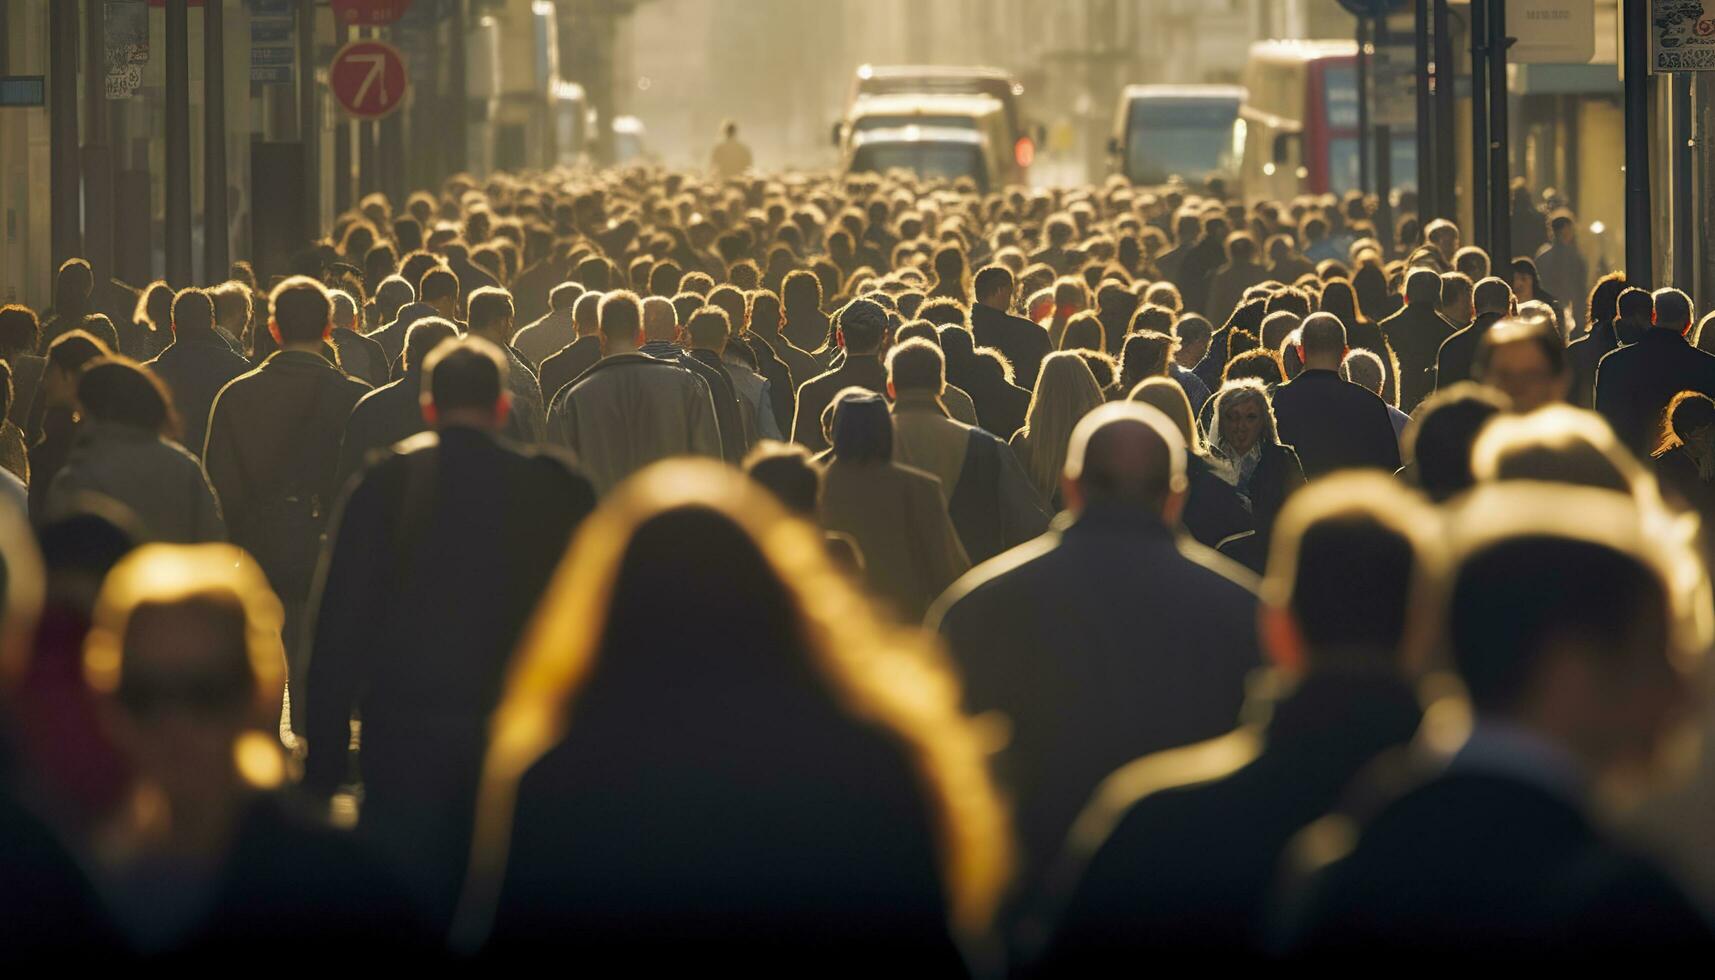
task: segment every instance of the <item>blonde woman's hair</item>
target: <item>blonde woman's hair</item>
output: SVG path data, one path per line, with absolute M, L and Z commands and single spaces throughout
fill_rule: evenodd
M 1061 351 L 1051 353 L 1043 359 L 1027 415 L 1023 433 L 1029 444 L 1027 473 L 1045 500 L 1051 498 L 1059 480 L 1072 431 L 1082 417 L 1105 401 L 1089 365 L 1078 352 Z
M 622 564 L 640 527 L 664 514 L 689 508 L 715 512 L 751 540 L 791 601 L 793 624 L 805 653 L 851 717 L 878 725 L 904 742 L 935 814 L 951 922 L 962 935 L 976 936 L 988 929 L 1013 868 L 1012 826 L 987 767 L 988 745 L 977 723 L 960 711 L 960 682 L 943 649 L 929 633 L 891 625 L 832 563 L 819 530 L 789 516 L 770 494 L 735 470 L 707 461 L 677 460 L 652 465 L 619 486 L 582 525 L 523 635 L 494 720 L 479 793 L 470 869 L 452 937 L 459 948 L 478 949 L 492 926 L 507 860 L 518 784 L 527 771 L 567 734 L 578 694 L 593 674 Z

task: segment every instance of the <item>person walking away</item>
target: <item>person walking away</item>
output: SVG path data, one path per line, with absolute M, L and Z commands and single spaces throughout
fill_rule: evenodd
M 287 763 L 275 732 L 282 698 L 281 610 L 265 577 L 248 555 L 230 545 L 146 545 L 121 560 L 102 584 L 85 648 L 85 676 L 135 775 L 135 797 L 156 804 L 127 806 L 109 829 L 95 871 L 125 939 L 136 955 L 212 965 L 267 948 L 271 963 L 295 970 L 335 958 L 350 962 L 409 962 L 433 949 L 398 884 L 348 832 L 336 831 L 307 812 L 285 789 Z
M 249 362 L 235 352 L 215 330 L 215 308 L 212 296 L 205 290 L 189 288 L 179 292 L 174 298 L 171 310 L 172 343 L 144 367 L 166 384 L 179 417 L 183 447 L 198 456 L 203 449 L 209 413 L 216 395 L 230 381 L 251 369 Z
M 147 541 L 187 544 L 224 541 L 227 533 L 216 498 L 196 457 L 174 440 L 176 417 L 163 383 L 127 358 L 105 357 L 89 362 L 77 379 L 77 405 L 81 420 L 70 454 L 46 493 L 46 512 L 50 517 L 71 512 L 82 495 L 94 493 L 120 503 L 135 516 Z
M 37 395 L 42 406 L 37 431 L 29 434 L 33 439 L 29 452 L 29 465 L 31 476 L 29 502 L 32 519 L 39 519 L 45 509 L 46 491 L 70 454 L 76 431 L 76 402 L 77 378 L 84 366 L 99 357 L 109 354 L 111 350 L 86 331 L 73 330 L 57 336 L 48 348 L 46 365 Z
M 1476 313 L 1470 324 L 1457 330 L 1442 343 L 1437 355 L 1435 371 L 1435 391 L 1472 379 L 1472 366 L 1477 349 L 1484 335 L 1499 320 L 1514 313 L 1516 308 L 1512 291 L 1505 281 L 1497 277 L 1488 277 L 1478 282 L 1472 289 L 1472 307 Z
M 881 351 L 887 339 L 889 328 L 888 312 L 872 299 L 856 299 L 840 310 L 836 322 L 836 342 L 846 355 L 840 366 L 802 383 L 799 389 L 791 439 L 816 453 L 826 450 L 829 444 L 823 432 L 823 414 L 838 393 L 849 387 L 858 387 L 880 394 L 885 391 L 886 373 L 881 361 Z
M 286 609 L 286 645 L 292 659 L 287 692 L 303 688 L 303 659 L 298 644 L 304 610 L 319 559 L 327 517 L 336 496 L 339 444 L 352 408 L 369 388 L 339 371 L 321 353 L 331 326 L 331 304 L 326 289 L 313 279 L 296 275 L 281 282 L 270 295 L 269 333 L 280 348 L 257 368 L 231 381 L 218 393 L 211 408 L 202 462 L 225 516 L 231 540 L 254 555 Z M 302 732 L 302 705 L 293 703 L 290 720 L 293 732 Z
M 1441 345 L 1454 332 L 1452 326 L 1438 312 L 1441 287 L 1440 275 L 1432 269 L 1420 268 L 1411 271 L 1405 281 L 1405 306 L 1378 323 L 1385 340 L 1397 356 L 1400 367 L 1399 382 L 1400 408 L 1409 414 L 1422 399 L 1434 390 L 1435 380 L 1429 375 L 1434 370 Z
M 1480 488 L 1454 512 L 1456 559 L 1447 587 L 1447 645 L 1476 715 L 1469 736 L 1439 771 L 1387 804 L 1364 826 L 1348 856 L 1321 871 L 1296 931 L 1295 950 L 1308 958 L 1395 955 L 1490 958 L 1530 950 L 1577 958 L 1654 957 L 1709 949 L 1715 942 L 1707 921 L 1665 872 L 1624 845 L 1605 827 L 1593 795 L 1604 778 L 1638 777 L 1653 766 L 1691 705 L 1681 654 L 1689 644 L 1706 643 L 1707 628 L 1688 624 L 1683 579 L 1670 570 L 1672 561 L 1696 561 L 1683 546 L 1664 541 L 1631 497 L 1606 490 L 1518 481 Z
M 635 293 L 623 290 L 605 294 L 599 309 L 603 359 L 555 395 L 547 417 L 550 441 L 573 451 L 599 494 L 605 494 L 628 476 L 651 463 L 676 455 L 723 456 L 709 387 L 693 372 L 642 353 L 641 303 Z
M 925 622 L 943 636 L 965 679 L 965 709 L 1004 718 L 1010 737 L 996 759 L 996 772 L 1015 804 L 1022 855 L 1018 894 L 1036 895 L 1077 814 L 1109 772 L 1140 755 L 1221 735 L 1234 727 L 1243 698 L 1245 677 L 1258 665 L 1254 579 L 1244 570 L 1173 532 L 1186 491 L 1186 445 L 1170 419 L 1150 406 L 1128 401 L 1105 404 L 1082 419 L 1073 432 L 1063 471 L 1068 519 L 1041 537 L 978 567 L 940 597 Z
M 449 923 L 465 866 L 477 783 L 490 718 L 513 647 L 576 526 L 595 505 L 589 482 L 552 454 L 518 448 L 501 438 L 510 404 L 504 352 L 482 337 L 444 341 L 431 350 L 420 370 L 422 411 L 435 431 L 412 437 L 362 473 L 343 499 L 330 531 L 330 557 L 313 604 L 315 616 L 307 680 L 308 721 L 304 787 L 318 798 L 328 798 L 346 782 L 352 718 L 362 718 L 358 764 L 363 790 L 359 829 L 409 883 L 427 918 L 443 929 Z
M 833 410 L 833 442 L 825 475 L 821 507 L 822 523 L 827 529 L 852 536 L 864 560 L 864 577 L 872 594 L 881 599 L 902 622 L 918 623 L 934 598 L 971 566 L 949 514 L 942 487 L 934 475 L 893 462 L 893 428 L 884 397 L 855 387 L 838 394 Z
M 887 359 L 889 394 L 893 398 L 894 460 L 939 478 L 951 519 L 972 562 L 979 563 L 1044 532 L 1050 519 L 1026 475 L 1006 443 L 986 431 L 951 419 L 939 399 L 946 383 L 942 351 L 928 340 L 912 339 L 891 349 Z
M 500 287 L 481 287 L 471 292 L 467 305 L 469 335 L 486 339 L 507 356 L 509 367 L 506 377 L 512 406 L 508 416 L 507 436 L 529 446 L 545 440 L 545 413 L 542 392 L 533 368 L 508 342 L 513 332 L 515 310 L 512 295 Z
M 1306 478 L 1311 480 L 1343 468 L 1376 468 L 1390 474 L 1400 467 L 1398 440 L 1385 404 L 1377 395 L 1340 377 L 1339 368 L 1348 351 L 1344 325 L 1331 313 L 1313 313 L 1305 320 L 1287 357 L 1296 356 L 1304 366 L 1299 376 L 1274 391 L 1273 406 L 1281 441 L 1295 448 Z
M 351 477 L 361 469 L 370 455 L 426 430 L 428 426 L 421 407 L 422 368 L 429 352 L 442 343 L 458 336 L 455 326 L 443 318 L 430 316 L 413 322 L 407 336 L 402 359 L 403 377 L 364 394 L 345 423 L 336 482 L 342 489 L 348 486 Z
M 1642 459 L 1653 447 L 1662 415 L 1674 396 L 1689 389 L 1715 398 L 1715 357 L 1689 345 L 1685 337 L 1695 320 L 1692 305 L 1685 293 L 1668 286 L 1652 293 L 1653 320 L 1637 342 L 1609 353 L 1598 364 L 1595 391 L 1595 410 L 1608 419 L 1618 437 Z
M 1068 976 L 1151 955 L 1183 962 L 1252 961 L 1267 951 L 1279 865 L 1296 835 L 1338 804 L 1347 787 L 1378 758 L 1405 747 L 1423 717 L 1413 685 L 1422 666 L 1420 636 L 1411 632 L 1411 614 L 1436 566 L 1438 517 L 1423 499 L 1382 474 L 1335 475 L 1293 499 L 1281 517 L 1259 611 L 1259 629 L 1271 666 L 1267 684 L 1254 685 L 1252 721 L 1216 739 L 1139 758 L 1109 775 L 1079 818 L 1055 871 L 1062 891 L 1046 896 L 1041 908 L 1054 937 L 1036 972 Z
M 752 167 L 753 159 L 749 147 L 739 140 L 737 123 L 731 119 L 722 124 L 722 139 L 711 152 L 710 167 L 716 179 L 723 182 L 742 175 Z

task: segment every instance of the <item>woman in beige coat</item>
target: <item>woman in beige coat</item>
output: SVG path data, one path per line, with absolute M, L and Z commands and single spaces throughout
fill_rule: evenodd
M 865 577 L 872 592 L 908 622 L 918 622 L 936 597 L 971 566 L 947 512 L 939 480 L 924 472 L 892 462 L 892 424 L 884 399 L 871 391 L 851 387 L 836 395 L 832 431 L 832 444 L 821 503 L 823 525 L 829 530 L 851 535 L 862 553 Z

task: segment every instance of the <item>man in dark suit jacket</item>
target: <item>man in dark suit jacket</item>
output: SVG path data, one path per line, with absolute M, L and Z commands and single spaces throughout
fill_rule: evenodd
M 208 291 L 193 288 L 182 290 L 175 296 L 172 306 L 173 344 L 144 366 L 168 386 L 181 422 L 181 443 L 192 453 L 201 453 L 210 409 L 217 394 L 228 382 L 250 370 L 251 366 L 245 359 L 233 351 L 214 329 L 215 321 L 213 303 Z
M 343 489 L 362 467 L 371 453 L 385 449 L 428 428 L 421 404 L 422 367 L 430 351 L 440 344 L 458 337 L 456 326 L 441 317 L 426 317 L 412 324 L 402 357 L 403 377 L 369 392 L 356 405 L 346 423 L 339 459 L 338 483 Z
M 1270 570 L 1276 586 L 1261 614 L 1266 645 L 1283 682 L 1250 717 L 1265 718 L 1214 740 L 1142 757 L 1109 777 L 1073 830 L 1042 908 L 1054 938 L 1040 966 L 1043 975 L 1087 975 L 1107 965 L 1170 952 L 1188 958 L 1245 958 L 1262 954 L 1278 865 L 1294 835 L 1335 806 L 1345 788 L 1373 759 L 1408 742 L 1422 717 L 1402 654 L 1408 610 L 1423 566 L 1420 549 L 1435 519 L 1425 502 L 1386 475 L 1351 474 L 1335 477 L 1297 496 L 1287 509 L 1280 534 L 1293 536 L 1295 562 Z
M 969 315 L 976 346 L 993 347 L 1002 353 L 1013 366 L 1016 385 L 1032 391 L 1042 360 L 1052 350 L 1047 330 L 1026 319 L 1009 313 L 1015 287 L 1011 271 L 1003 265 L 989 265 L 980 270 L 972 282 L 976 301 Z M 996 433 L 1005 438 L 1012 433 Z
M 505 354 L 490 342 L 473 338 L 440 346 L 423 369 L 435 431 L 400 443 L 398 452 L 366 470 L 343 501 L 319 587 L 307 684 L 309 753 L 305 765 L 305 788 L 327 797 L 347 780 L 351 718 L 362 717 L 360 760 L 365 796 L 360 828 L 397 859 L 431 917 L 445 923 L 462 878 L 489 719 L 519 632 L 562 554 L 574 527 L 595 505 L 590 483 L 556 457 L 517 449 L 500 439 L 507 410 Z
M 1411 270 L 1405 282 L 1405 307 L 1377 324 L 1398 358 L 1400 366 L 1400 408 L 1408 413 L 1434 389 L 1434 380 L 1429 373 L 1434 370 L 1441 345 L 1454 332 L 1452 325 L 1438 312 L 1441 284 L 1439 273 L 1429 267 Z
M 1595 409 L 1607 418 L 1615 433 L 1640 457 L 1649 458 L 1660 435 L 1663 412 L 1676 394 L 1690 389 L 1715 398 L 1715 357 L 1692 346 L 1685 338 L 1695 319 L 1690 299 L 1682 291 L 1669 287 L 1653 292 L 1654 324 L 1636 343 L 1611 352 L 1599 362 L 1595 388 Z
M 1676 707 L 1690 695 L 1678 661 L 1675 601 L 1652 542 L 1639 533 L 1634 545 L 1595 543 L 1585 526 L 1620 530 L 1640 523 L 1634 504 L 1600 494 L 1517 485 L 1490 487 L 1464 506 L 1467 520 L 1516 523 L 1518 513 L 1534 514 L 1532 525 L 1476 544 L 1460 561 L 1450 581 L 1448 645 L 1475 712 L 1474 730 L 1443 772 L 1389 804 L 1366 826 L 1350 855 L 1328 868 L 1313 888 L 1299 941 L 1310 954 L 1568 958 L 1641 954 L 1653 958 L 1715 947 L 1715 934 L 1681 890 L 1648 861 L 1630 852 L 1601 827 L 1591 800 L 1594 785 L 1611 773 L 1647 766 L 1675 726 Z
M 602 358 L 602 349 L 599 337 L 599 306 L 604 293 L 592 291 L 583 294 L 574 306 L 574 321 L 577 337 L 574 341 L 545 358 L 540 364 L 539 381 L 545 404 L 551 404 L 561 388 L 575 380 Z
M 1439 391 L 1463 381 L 1471 380 L 1476 352 L 1483 336 L 1495 323 L 1512 312 L 1514 299 L 1510 286 L 1499 277 L 1487 277 L 1476 284 L 1472 291 L 1472 301 L 1475 316 L 1471 323 L 1450 335 L 1441 345 L 1436 359 L 1435 378 L 1435 390 Z
M 845 353 L 844 362 L 838 367 L 805 382 L 799 388 L 791 439 L 816 453 L 829 448 L 822 427 L 821 415 L 837 393 L 848 387 L 861 387 L 879 394 L 886 393 L 886 371 L 879 357 L 888 329 L 887 313 L 879 304 L 863 298 L 849 303 L 838 315 L 837 339 Z
M 1095 409 L 1078 424 L 1070 440 L 1062 491 L 1072 520 L 973 569 L 942 596 L 927 619 L 945 637 L 963 676 L 968 710 L 1004 715 L 1011 739 L 997 761 L 1000 778 L 1014 801 L 1023 852 L 1020 882 L 1029 893 L 1098 783 L 1121 764 L 1148 753 L 1213 737 L 1232 729 L 1243 700 L 1245 676 L 1258 664 L 1255 593 L 1249 573 L 1173 532 L 1184 501 L 1186 452 L 1182 438 L 1163 413 L 1137 402 L 1112 402 Z
M 1591 310 L 1587 334 L 1567 346 L 1567 357 L 1573 372 L 1572 402 L 1580 407 L 1592 408 L 1594 404 L 1594 389 L 1597 370 L 1602 358 L 1625 343 L 1633 342 L 1646 329 L 1653 314 L 1653 301 L 1646 290 L 1625 285 L 1622 273 L 1611 273 L 1602 279 L 1592 291 Z M 1619 289 L 1606 305 L 1605 316 L 1598 298 L 1605 291 L 1615 288 Z M 1642 328 L 1627 332 L 1628 336 L 1622 337 L 1622 321 L 1640 324 Z
M 1400 468 L 1398 441 L 1385 402 L 1368 390 L 1341 378 L 1337 370 L 1346 352 L 1345 328 L 1339 319 L 1331 313 L 1314 313 L 1303 322 L 1296 349 L 1304 367 L 1298 377 L 1274 391 L 1273 402 L 1279 440 L 1294 447 L 1309 480 L 1344 468 L 1379 468 L 1390 473 Z

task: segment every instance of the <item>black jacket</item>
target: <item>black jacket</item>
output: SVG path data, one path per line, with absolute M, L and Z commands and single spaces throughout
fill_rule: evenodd
M 949 382 L 965 391 L 970 397 L 977 414 L 978 423 L 982 428 L 1004 440 L 1024 425 L 1032 392 L 1007 381 L 998 365 L 990 359 L 982 358 L 967 366 L 968 370 L 960 371 L 956 379 L 949 370 Z
M 1051 351 L 1050 339 L 1045 329 L 1027 319 L 978 303 L 971 307 L 970 318 L 976 346 L 992 347 L 1000 351 L 1013 365 L 1016 384 L 1028 390 L 1032 390 L 1042 361 Z M 996 432 L 1005 436 L 1011 432 Z
M 1594 393 L 1597 368 L 1603 357 L 1620 346 L 1613 321 L 1600 321 L 1592 323 L 1587 335 L 1567 346 L 1567 357 L 1573 373 L 1572 400 L 1578 407 L 1590 408 L 1594 407 Z
M 1016 803 L 1016 824 L 1023 851 L 1021 882 L 1028 888 L 1059 850 L 1069 828 L 1099 782 L 1121 764 L 1151 752 L 1212 737 L 1232 729 L 1243 699 L 1245 676 L 1258 664 L 1253 577 L 1201 546 L 1180 541 L 1154 514 L 1121 506 L 1097 504 L 1070 520 L 1064 514 L 1048 533 L 976 568 L 945 593 L 927 618 L 944 636 L 965 680 L 966 707 L 972 713 L 999 711 L 1010 723 L 1010 742 L 997 758 L 997 774 Z
M 1409 304 L 1377 325 L 1399 360 L 1400 376 L 1400 408 L 1409 413 L 1434 389 L 1433 373 L 1442 343 L 1454 332 L 1452 325 L 1429 304 Z
M 428 428 L 420 405 L 421 373 L 411 369 L 401 379 L 382 386 L 364 395 L 353 409 L 346 423 L 341 446 L 337 477 L 339 487 L 344 488 L 372 452 L 385 449 Z
M 173 344 L 144 366 L 167 385 L 180 419 L 181 443 L 194 454 L 201 455 L 210 409 L 219 390 L 233 379 L 251 370 L 251 364 L 231 349 L 219 335 L 210 330 L 180 330 Z
M 1332 370 L 1306 369 L 1296 379 L 1278 387 L 1272 396 L 1280 440 L 1294 447 L 1306 477 L 1312 479 L 1344 468 L 1378 468 L 1390 474 L 1400 467 L 1398 443 L 1385 403 L 1368 389 L 1344 380 Z
M 484 431 L 452 427 L 414 438 L 364 472 L 336 512 L 329 552 L 315 592 L 313 643 L 307 674 L 308 753 L 304 783 L 313 793 L 326 796 L 347 780 L 349 722 L 355 711 L 362 719 L 363 826 L 412 869 L 413 886 L 436 915 L 449 915 L 468 851 L 469 823 L 489 722 L 517 638 L 576 526 L 595 504 L 591 484 L 554 456 L 517 449 Z
M 562 388 L 576 379 L 602 358 L 600 341 L 595 335 L 581 337 L 544 360 L 540 366 L 539 379 L 545 405 L 551 405 L 555 397 Z
M 821 415 L 839 392 L 850 385 L 885 395 L 887 382 L 885 369 L 876 355 L 855 355 L 846 357 L 840 366 L 805 382 L 799 388 L 791 439 L 817 453 L 829 447 L 822 430 Z
M 1313 672 L 1270 711 L 1266 730 L 1252 725 L 1205 745 L 1219 760 L 1166 770 L 1167 755 L 1148 756 L 1116 772 L 1078 823 L 1090 836 L 1072 836 L 1055 881 L 1067 890 L 1047 904 L 1055 938 L 1042 965 L 1044 974 L 1071 975 L 1108 963 L 1132 961 L 1151 955 L 1224 959 L 1255 957 L 1263 954 L 1279 866 L 1290 841 L 1300 830 L 1334 808 L 1355 776 L 1381 753 L 1406 743 L 1415 733 L 1422 715 L 1412 688 L 1399 677 L 1381 673 Z
M 1595 409 L 1607 418 L 1619 438 L 1642 458 L 1647 458 L 1659 438 L 1663 413 L 1674 396 L 1687 389 L 1715 397 L 1715 357 L 1693 347 L 1673 329 L 1656 328 L 1646 331 L 1637 343 L 1611 352 L 1599 362 L 1595 388 Z
M 639 348 L 641 352 L 687 369 L 701 377 L 708 386 L 713 404 L 714 416 L 721 443 L 722 459 L 736 464 L 742 460 L 748 445 L 741 407 L 730 376 L 723 367 L 707 363 L 674 344 L 653 341 Z
M 1706 956 L 1715 944 L 1708 925 L 1680 890 L 1653 866 L 1609 840 L 1579 807 L 1546 789 L 1509 776 L 1454 769 L 1403 796 L 1369 822 L 1351 855 L 1324 872 L 1299 930 L 1300 951 L 1308 955 L 1353 956 L 1385 953 L 1470 958 L 1520 957 L 1568 959 L 1641 953 L 1653 959 L 1694 951 Z
M 1260 461 L 1252 477 L 1249 496 L 1253 521 L 1265 555 L 1272 536 L 1273 525 L 1288 496 L 1304 484 L 1306 477 L 1302 464 L 1293 447 L 1264 442 Z
M 1442 343 L 1437 356 L 1435 374 L 1435 389 L 1439 391 L 1463 381 L 1467 381 L 1473 378 L 1475 355 L 1485 332 L 1503 317 L 1500 313 L 1486 312 L 1477 315 L 1471 324 L 1454 332 Z

